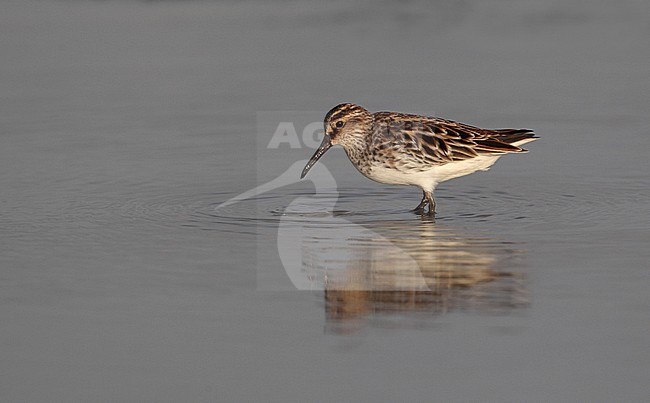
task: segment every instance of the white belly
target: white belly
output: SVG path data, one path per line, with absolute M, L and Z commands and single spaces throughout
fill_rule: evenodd
M 371 172 L 365 176 L 380 183 L 404 185 L 414 185 L 431 192 L 439 183 L 452 179 L 470 174 L 480 170 L 488 170 L 496 161 L 501 155 L 495 156 L 481 156 L 461 161 L 453 162 L 438 166 L 434 166 L 427 170 L 419 172 L 410 171 L 402 171 L 395 169 L 386 168 L 382 166 L 374 166 Z
M 382 165 L 375 165 L 369 173 L 365 173 L 360 170 L 365 176 L 375 181 L 386 184 L 409 185 L 415 185 L 427 191 L 433 191 L 438 184 L 445 181 L 467 175 L 480 170 L 485 171 L 489 169 L 499 158 L 506 154 L 496 154 L 494 155 L 484 155 L 460 161 L 448 163 L 443 165 L 433 166 L 429 169 L 419 172 L 387 168 Z M 520 146 L 529 142 L 536 140 L 538 138 L 527 138 L 512 144 L 516 146 Z

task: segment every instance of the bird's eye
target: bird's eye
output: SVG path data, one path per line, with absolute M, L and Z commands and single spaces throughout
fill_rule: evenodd
M 337 121 L 335 124 L 336 127 L 339 128 L 343 127 L 344 123 L 343 121 Z

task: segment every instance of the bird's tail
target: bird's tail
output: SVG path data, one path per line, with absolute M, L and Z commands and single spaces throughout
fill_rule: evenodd
M 538 138 L 532 130 L 528 129 L 499 129 L 493 131 L 496 133 L 495 137 L 500 141 L 509 144 L 518 145 L 514 143 L 523 144 L 523 140 L 527 140 L 524 142 L 532 141 Z

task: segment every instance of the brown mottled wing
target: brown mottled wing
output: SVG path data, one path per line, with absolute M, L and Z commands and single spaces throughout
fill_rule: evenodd
M 489 130 L 439 118 L 384 112 L 374 113 L 375 128 L 381 135 L 384 149 L 390 147 L 389 142 L 393 147 L 400 147 L 402 153 L 406 154 L 415 162 L 425 162 L 437 164 L 441 164 L 473 158 L 480 155 L 499 154 L 526 151 L 510 143 L 535 136 L 530 130 L 522 129 L 511 129 Z

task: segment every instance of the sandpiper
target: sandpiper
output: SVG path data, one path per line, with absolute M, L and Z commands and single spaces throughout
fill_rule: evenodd
M 488 170 L 503 154 L 528 152 L 519 146 L 538 138 L 530 129 L 484 129 L 446 119 L 394 112 L 379 112 L 371 113 L 362 107 L 351 103 L 345 103 L 336 106 L 327 113 L 324 120 L 324 139 L 301 173 L 302 179 L 328 149 L 335 145 L 341 145 L 357 170 L 370 179 L 384 184 L 415 185 L 423 190 L 423 198 L 414 211 L 423 215 L 428 205 L 428 214 L 434 215 L 436 204 L 432 193 L 439 183 L 481 170 Z

